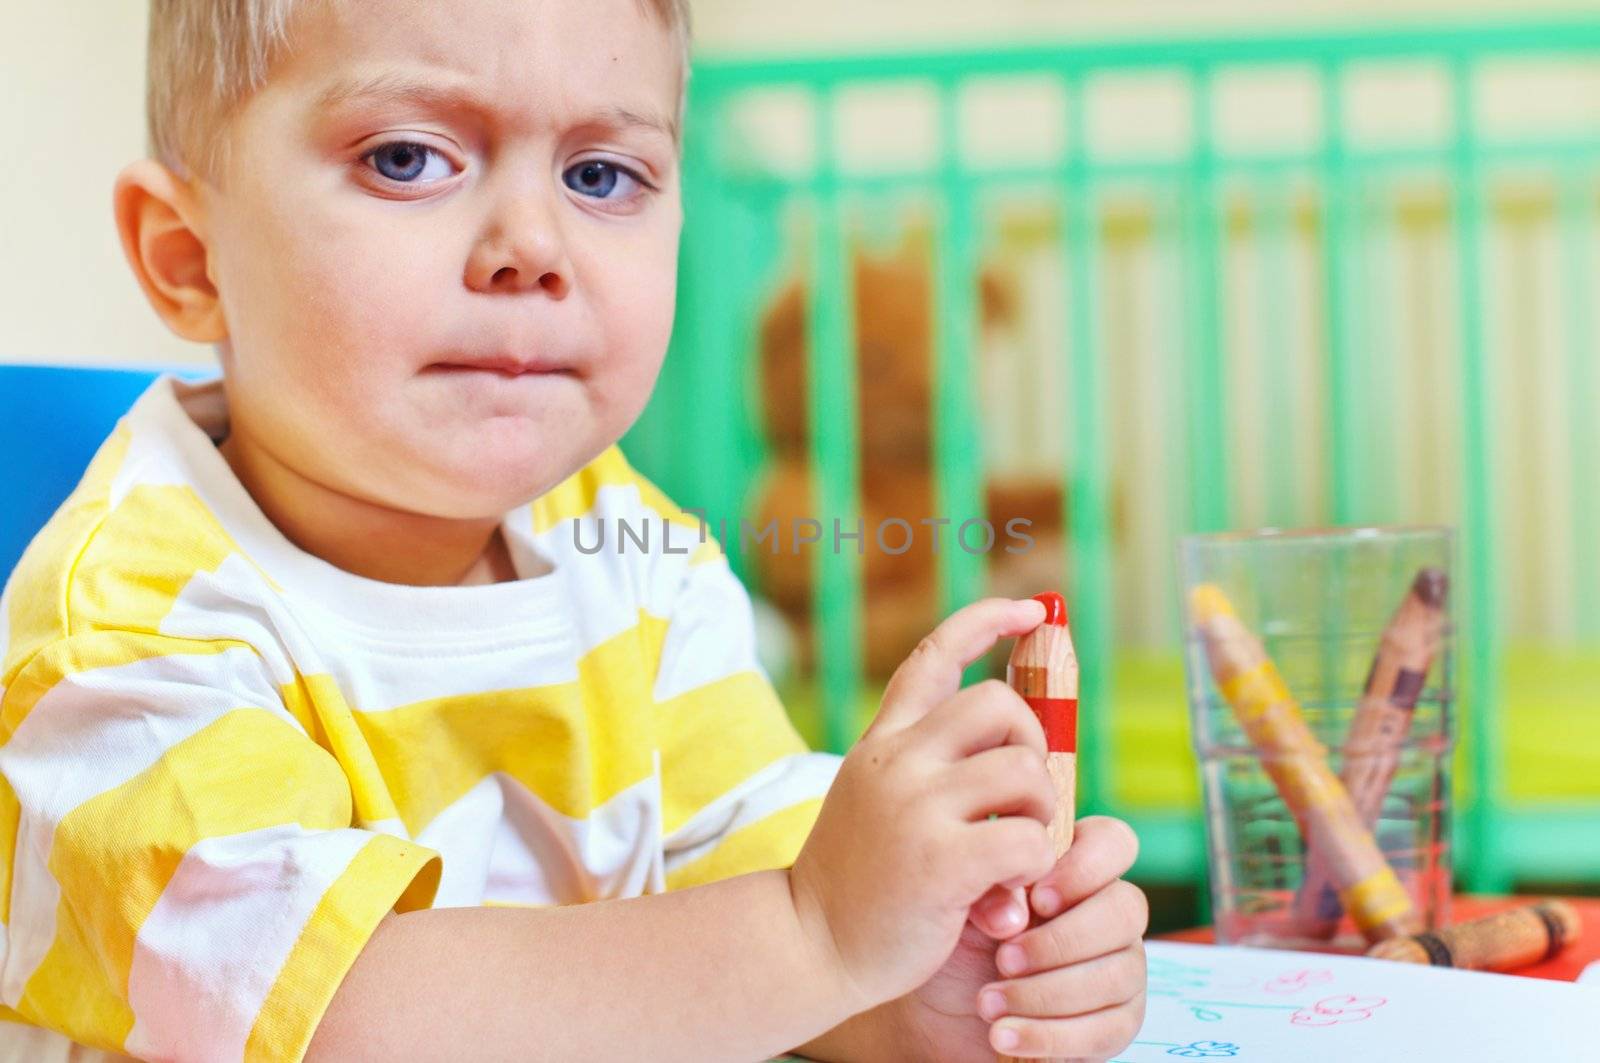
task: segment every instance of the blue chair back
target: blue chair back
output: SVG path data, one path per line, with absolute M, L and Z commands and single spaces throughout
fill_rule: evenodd
M 77 484 L 91 459 L 122 415 L 161 372 L 170 372 L 192 380 L 216 375 L 216 370 L 203 367 L 164 368 L 116 368 L 52 365 L 0 364 L 0 486 L 5 491 L 0 506 L 0 584 L 8 577 L 24 549 Z

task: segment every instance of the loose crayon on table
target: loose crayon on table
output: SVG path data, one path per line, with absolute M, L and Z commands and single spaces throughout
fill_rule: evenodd
M 1310 849 L 1322 851 L 1341 901 L 1364 934 L 1373 942 L 1422 930 L 1416 908 L 1361 819 L 1347 790 L 1328 765 L 1325 750 L 1306 725 L 1301 710 L 1258 639 L 1241 623 L 1225 594 L 1216 585 L 1204 584 L 1191 590 L 1190 608 L 1218 687 L 1256 749 L 1264 768 L 1299 824 Z
M 1423 568 L 1417 575 L 1382 635 L 1344 746 L 1340 776 L 1366 828 L 1373 828 L 1398 765 L 1400 747 L 1410 729 L 1414 712 L 1447 627 L 1448 576 L 1438 568 Z M 1292 907 L 1297 931 L 1312 939 L 1329 939 L 1335 934 L 1342 908 L 1323 856 L 1314 847 L 1308 855 L 1307 874 Z
M 1391 939 L 1373 945 L 1366 955 L 1396 961 L 1490 971 L 1510 971 L 1552 958 L 1569 942 L 1581 936 L 1581 920 L 1575 909 L 1565 902 L 1553 900 L 1524 906 L 1436 931 Z
M 1007 664 L 1007 683 L 1023 697 L 1038 718 L 1045 732 L 1047 768 L 1058 798 L 1048 830 L 1057 859 L 1070 848 L 1074 831 L 1078 693 L 1078 664 L 1071 638 L 1064 598 L 1057 592 L 1044 592 L 1033 597 L 1046 606 L 1046 618 L 1037 628 L 1017 639 Z M 999 1063 L 1023 1063 L 1003 1054 L 998 1056 Z

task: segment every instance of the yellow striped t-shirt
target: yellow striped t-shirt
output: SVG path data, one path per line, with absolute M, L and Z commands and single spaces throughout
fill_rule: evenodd
M 0 602 L 0 1060 L 93 1059 L 82 1047 L 158 1060 L 298 1060 L 345 972 L 384 913 L 433 906 L 566 904 L 663 891 L 793 862 L 838 761 L 805 751 L 755 657 L 750 601 L 715 543 L 611 448 L 545 495 L 502 520 L 521 580 L 480 586 L 412 587 L 361 578 L 297 548 L 263 515 L 216 448 L 228 417 L 219 381 L 193 386 L 164 375 L 149 388 L 101 447 L 77 488 L 25 552 Z

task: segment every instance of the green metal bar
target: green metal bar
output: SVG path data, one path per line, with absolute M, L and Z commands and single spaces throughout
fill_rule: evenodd
M 1339 33 L 1271 33 L 1227 38 L 1153 37 L 1134 40 L 1119 39 L 1060 45 L 985 48 L 982 52 L 914 51 L 844 56 L 747 55 L 738 57 L 697 56 L 695 79 L 715 86 L 814 81 L 822 76 L 834 81 L 891 79 L 909 74 L 938 77 L 1015 73 L 1025 67 L 1065 72 L 1136 67 L 1170 68 L 1175 65 L 1279 63 L 1294 60 L 1314 61 L 1385 57 L 1526 53 L 1560 55 L 1589 50 L 1600 44 L 1600 20 L 1586 14 L 1564 19 L 1508 19 L 1463 26 L 1431 26 L 1425 29 L 1376 28 Z
M 982 597 L 986 556 L 982 526 L 969 527 L 964 545 L 960 532 L 967 520 L 986 520 L 980 431 L 974 398 L 979 338 L 977 308 L 977 225 L 974 198 L 962 178 L 957 101 L 959 83 L 947 82 L 939 86 L 941 156 L 940 201 L 945 226 L 936 250 L 936 267 L 933 455 L 938 516 L 951 522 L 939 537 L 938 564 L 941 612 L 947 614 Z M 964 676 L 969 683 L 982 677 L 982 662 L 974 662 Z
M 834 521 L 840 521 L 845 532 L 853 531 L 859 512 L 859 438 L 851 268 L 841 229 L 842 206 L 837 192 L 816 198 L 814 246 L 811 265 L 809 316 L 810 346 L 808 400 L 815 518 L 823 524 L 821 542 L 807 548 L 815 557 L 813 627 L 820 652 L 825 744 L 830 751 L 844 752 L 856 736 L 855 714 L 862 673 L 862 558 L 851 543 L 837 544 Z M 818 101 L 816 112 L 817 169 L 822 174 L 833 173 L 834 99 L 831 92 Z
M 1361 375 L 1353 364 L 1355 349 L 1350 340 L 1350 317 L 1348 309 L 1352 288 L 1348 271 L 1355 224 L 1351 200 L 1354 187 L 1345 147 L 1342 88 L 1339 68 L 1330 66 L 1323 69 L 1322 84 L 1324 153 L 1323 204 L 1321 231 L 1324 292 L 1323 325 L 1326 338 L 1327 406 L 1325 411 L 1329 460 L 1329 512 L 1333 524 L 1348 525 L 1358 521 L 1358 486 L 1361 469 L 1357 419 L 1361 398 Z
M 1105 437 L 1107 402 L 1099 328 L 1100 299 L 1096 191 L 1087 176 L 1088 153 L 1083 83 L 1068 81 L 1068 179 L 1064 186 L 1066 210 L 1065 242 L 1069 316 L 1068 370 L 1063 408 L 1071 411 L 1073 448 L 1063 526 L 1069 529 L 1072 570 L 1072 632 L 1080 664 L 1080 792 L 1085 812 L 1107 812 L 1113 787 L 1112 711 L 1112 651 L 1115 617 L 1111 582 L 1114 561 L 1110 528 L 1109 455 Z
M 1560 207 L 1568 370 L 1567 393 L 1571 452 L 1569 462 L 1575 482 L 1572 497 L 1574 586 L 1577 604 L 1576 631 L 1580 639 L 1600 642 L 1600 561 L 1594 545 L 1600 543 L 1600 477 L 1595 464 L 1600 455 L 1600 431 L 1595 422 L 1600 406 L 1600 378 L 1594 367 L 1597 340 L 1592 304 L 1595 276 L 1591 252 L 1596 233 L 1595 202 L 1596 186 L 1594 173 L 1574 169 L 1564 175 Z
M 1198 531 L 1218 531 L 1229 527 L 1232 508 L 1227 463 L 1227 410 L 1221 304 L 1221 276 L 1225 268 L 1223 250 L 1225 235 L 1213 153 L 1211 69 L 1199 66 L 1192 71 L 1191 107 L 1194 142 L 1192 186 L 1184 210 L 1189 269 L 1187 289 L 1194 347 L 1189 376 L 1189 411 L 1192 526 Z
M 1458 308 L 1462 355 L 1465 514 L 1463 544 L 1466 578 L 1467 643 L 1462 659 L 1462 686 L 1470 698 L 1471 769 L 1474 776 L 1473 798 L 1464 816 L 1475 856 L 1465 879 L 1473 890 L 1496 891 L 1510 888 L 1511 872 L 1501 861 L 1499 822 L 1505 795 L 1504 746 L 1499 715 L 1502 674 L 1499 648 L 1498 591 L 1495 569 L 1497 542 L 1492 453 L 1491 388 L 1483 313 L 1482 256 L 1482 221 L 1485 203 L 1473 125 L 1474 105 L 1471 63 L 1459 59 L 1451 68 L 1455 139 L 1455 178 L 1457 182 Z

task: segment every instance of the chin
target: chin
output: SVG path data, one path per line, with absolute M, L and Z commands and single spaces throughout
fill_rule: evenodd
M 478 519 L 501 516 L 508 511 L 529 503 L 565 478 L 554 470 L 546 472 L 542 461 L 537 469 L 531 469 L 524 465 L 501 468 L 498 475 L 492 465 L 481 465 L 446 477 L 433 497 L 439 500 L 435 508 L 439 515 L 465 519 Z

